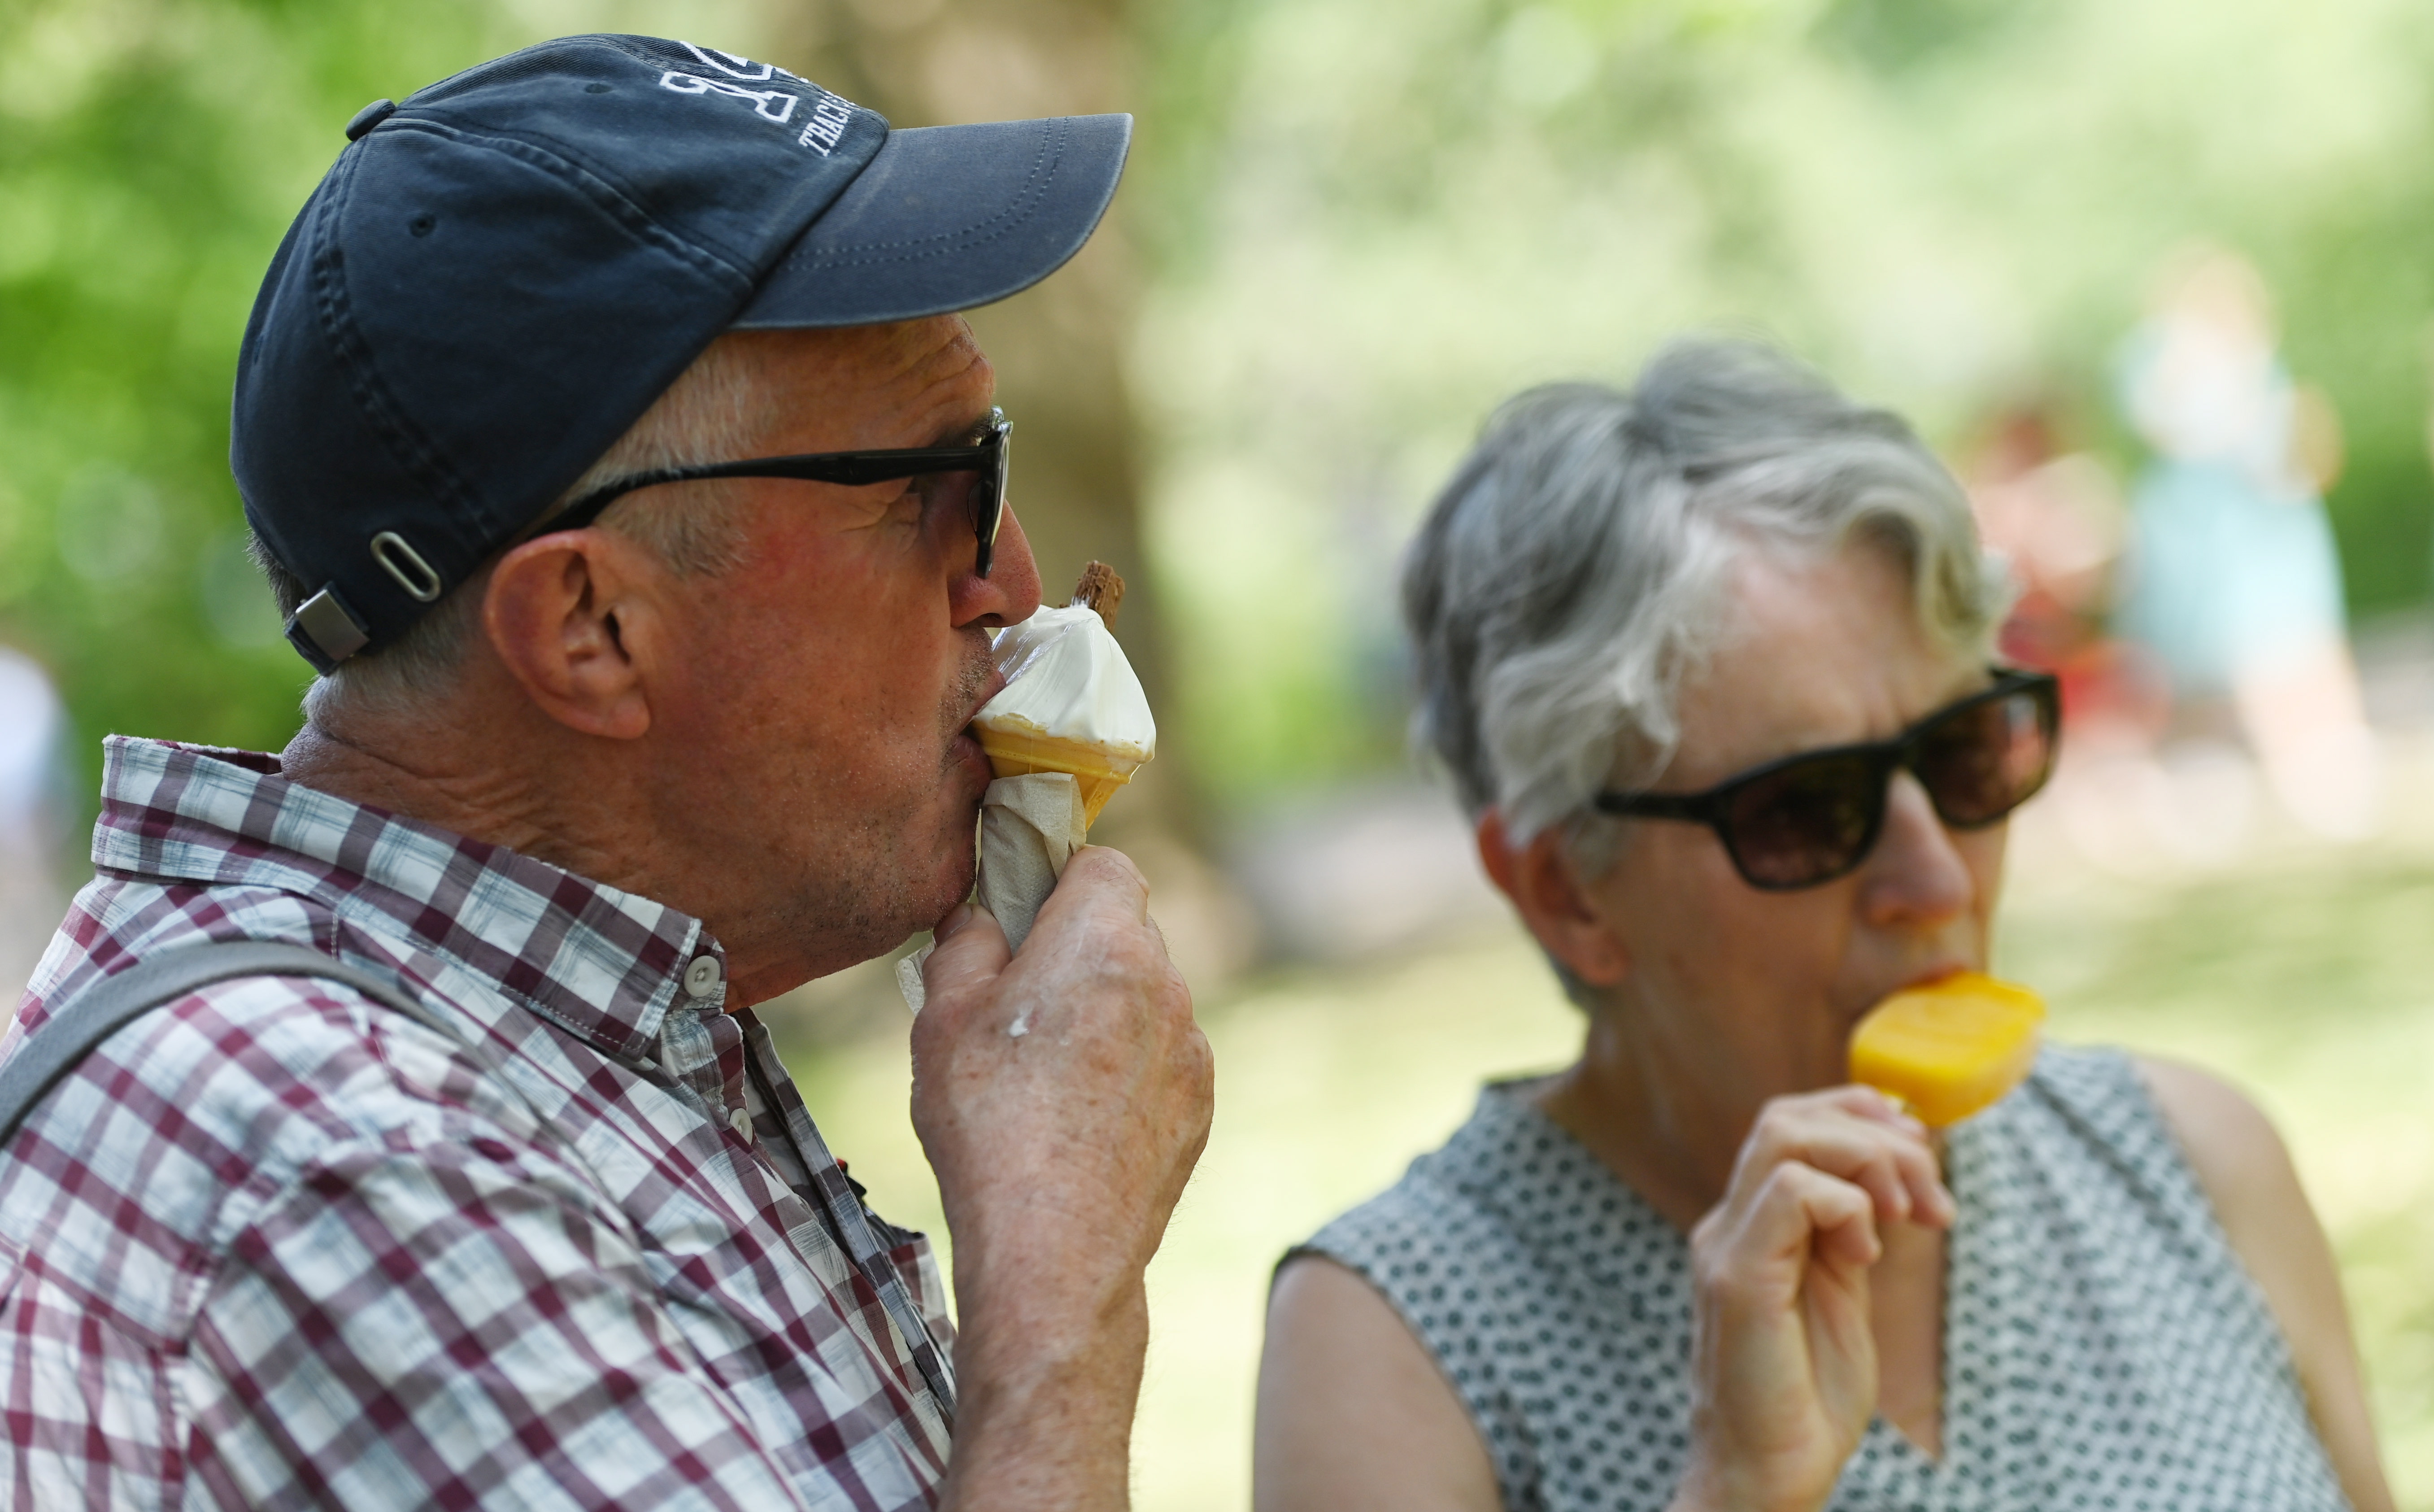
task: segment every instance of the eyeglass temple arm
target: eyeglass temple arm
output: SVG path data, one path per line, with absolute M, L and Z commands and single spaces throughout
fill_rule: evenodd
M 859 486 L 979 466 L 988 461 L 996 449 L 990 445 L 961 448 L 920 448 L 772 457 L 660 470 L 630 475 L 588 494 L 543 524 L 550 531 L 580 528 L 591 524 L 609 505 L 628 492 L 670 483 L 748 477 L 776 477 Z
M 1683 795 L 1650 793 L 1634 794 L 1604 791 L 1594 796 L 1593 806 L 1601 812 L 1615 816 L 1645 816 L 1706 821 L 1713 812 L 1713 796 L 1709 794 Z

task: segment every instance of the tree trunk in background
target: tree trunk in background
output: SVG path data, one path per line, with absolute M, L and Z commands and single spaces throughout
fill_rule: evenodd
M 1141 536 L 1140 436 L 1123 370 L 1139 285 L 1120 192 L 1110 215 L 1073 261 L 1035 288 L 968 317 L 998 373 L 1000 402 L 1016 425 L 1011 500 L 1038 559 L 1046 602 L 1062 603 L 1088 558 L 1106 559 L 1128 580 L 1118 635 L 1160 715 L 1174 709 L 1167 623 Z M 779 61 L 907 127 L 1140 110 L 1125 0 L 778 0 Z M 1129 850 L 1153 881 L 1153 904 L 1188 975 L 1213 982 L 1240 966 L 1252 946 L 1240 901 L 1200 856 L 1201 834 L 1194 782 L 1169 719 L 1157 757 L 1112 804 L 1091 838 Z

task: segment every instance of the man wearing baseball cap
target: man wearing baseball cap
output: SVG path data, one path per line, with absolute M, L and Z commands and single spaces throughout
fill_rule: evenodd
M 112 738 L 90 885 L 77 897 L 0 1049 L 0 1383 L 12 1505 L 617 1507 L 1119 1507 L 1147 1325 L 1141 1275 L 1208 1127 L 1210 1060 L 1127 861 L 1079 851 L 1019 957 L 965 898 L 986 763 L 965 726 L 998 685 L 987 633 L 1037 608 L 1039 577 L 1004 494 L 1010 426 L 959 311 L 1028 287 L 1076 251 L 1114 194 L 1130 122 L 1103 116 L 906 130 L 774 66 L 676 41 L 595 35 L 544 43 L 366 111 L 272 261 L 238 359 L 231 461 L 292 643 L 317 672 L 300 735 L 277 756 Z M 879 1220 L 826 1143 L 750 1005 L 936 926 L 912 1103 L 954 1240 L 955 1329 L 925 1239 Z

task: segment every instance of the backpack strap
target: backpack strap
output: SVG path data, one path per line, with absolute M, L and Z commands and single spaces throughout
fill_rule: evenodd
M 205 986 L 238 977 L 309 977 L 334 980 L 418 1021 L 455 1041 L 462 1038 L 450 1024 L 394 981 L 342 962 L 324 952 L 299 944 L 238 939 L 180 948 L 105 978 L 74 996 L 23 1040 L 14 1054 L 0 1069 L 0 1146 L 7 1143 L 35 1106 L 107 1038 L 148 1012 Z

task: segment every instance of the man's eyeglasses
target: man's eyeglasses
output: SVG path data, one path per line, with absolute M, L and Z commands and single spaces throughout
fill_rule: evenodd
M 609 506 L 629 492 L 663 484 L 722 478 L 772 477 L 856 486 L 938 474 L 951 500 L 958 490 L 969 511 L 978 542 L 973 574 L 984 578 L 988 575 L 1006 494 L 1011 423 L 1001 410 L 992 409 L 977 442 L 958 446 L 877 450 L 774 456 L 662 470 L 636 474 L 584 495 L 540 526 L 546 531 L 575 529 L 591 524 Z
M 2060 712 L 2057 680 L 2049 674 L 1997 668 L 1994 686 L 1936 711 L 1891 740 L 1808 751 L 1761 765 L 1696 794 L 1601 792 L 1592 802 L 1603 814 L 1697 821 L 1715 830 L 1740 877 L 1761 890 L 1789 890 L 1822 885 L 1857 869 L 1881 834 L 1893 774 L 1906 768 L 1919 778 L 1943 823 L 1963 831 L 1998 822 L 2041 788 L 2051 773 L 2058 745 Z

